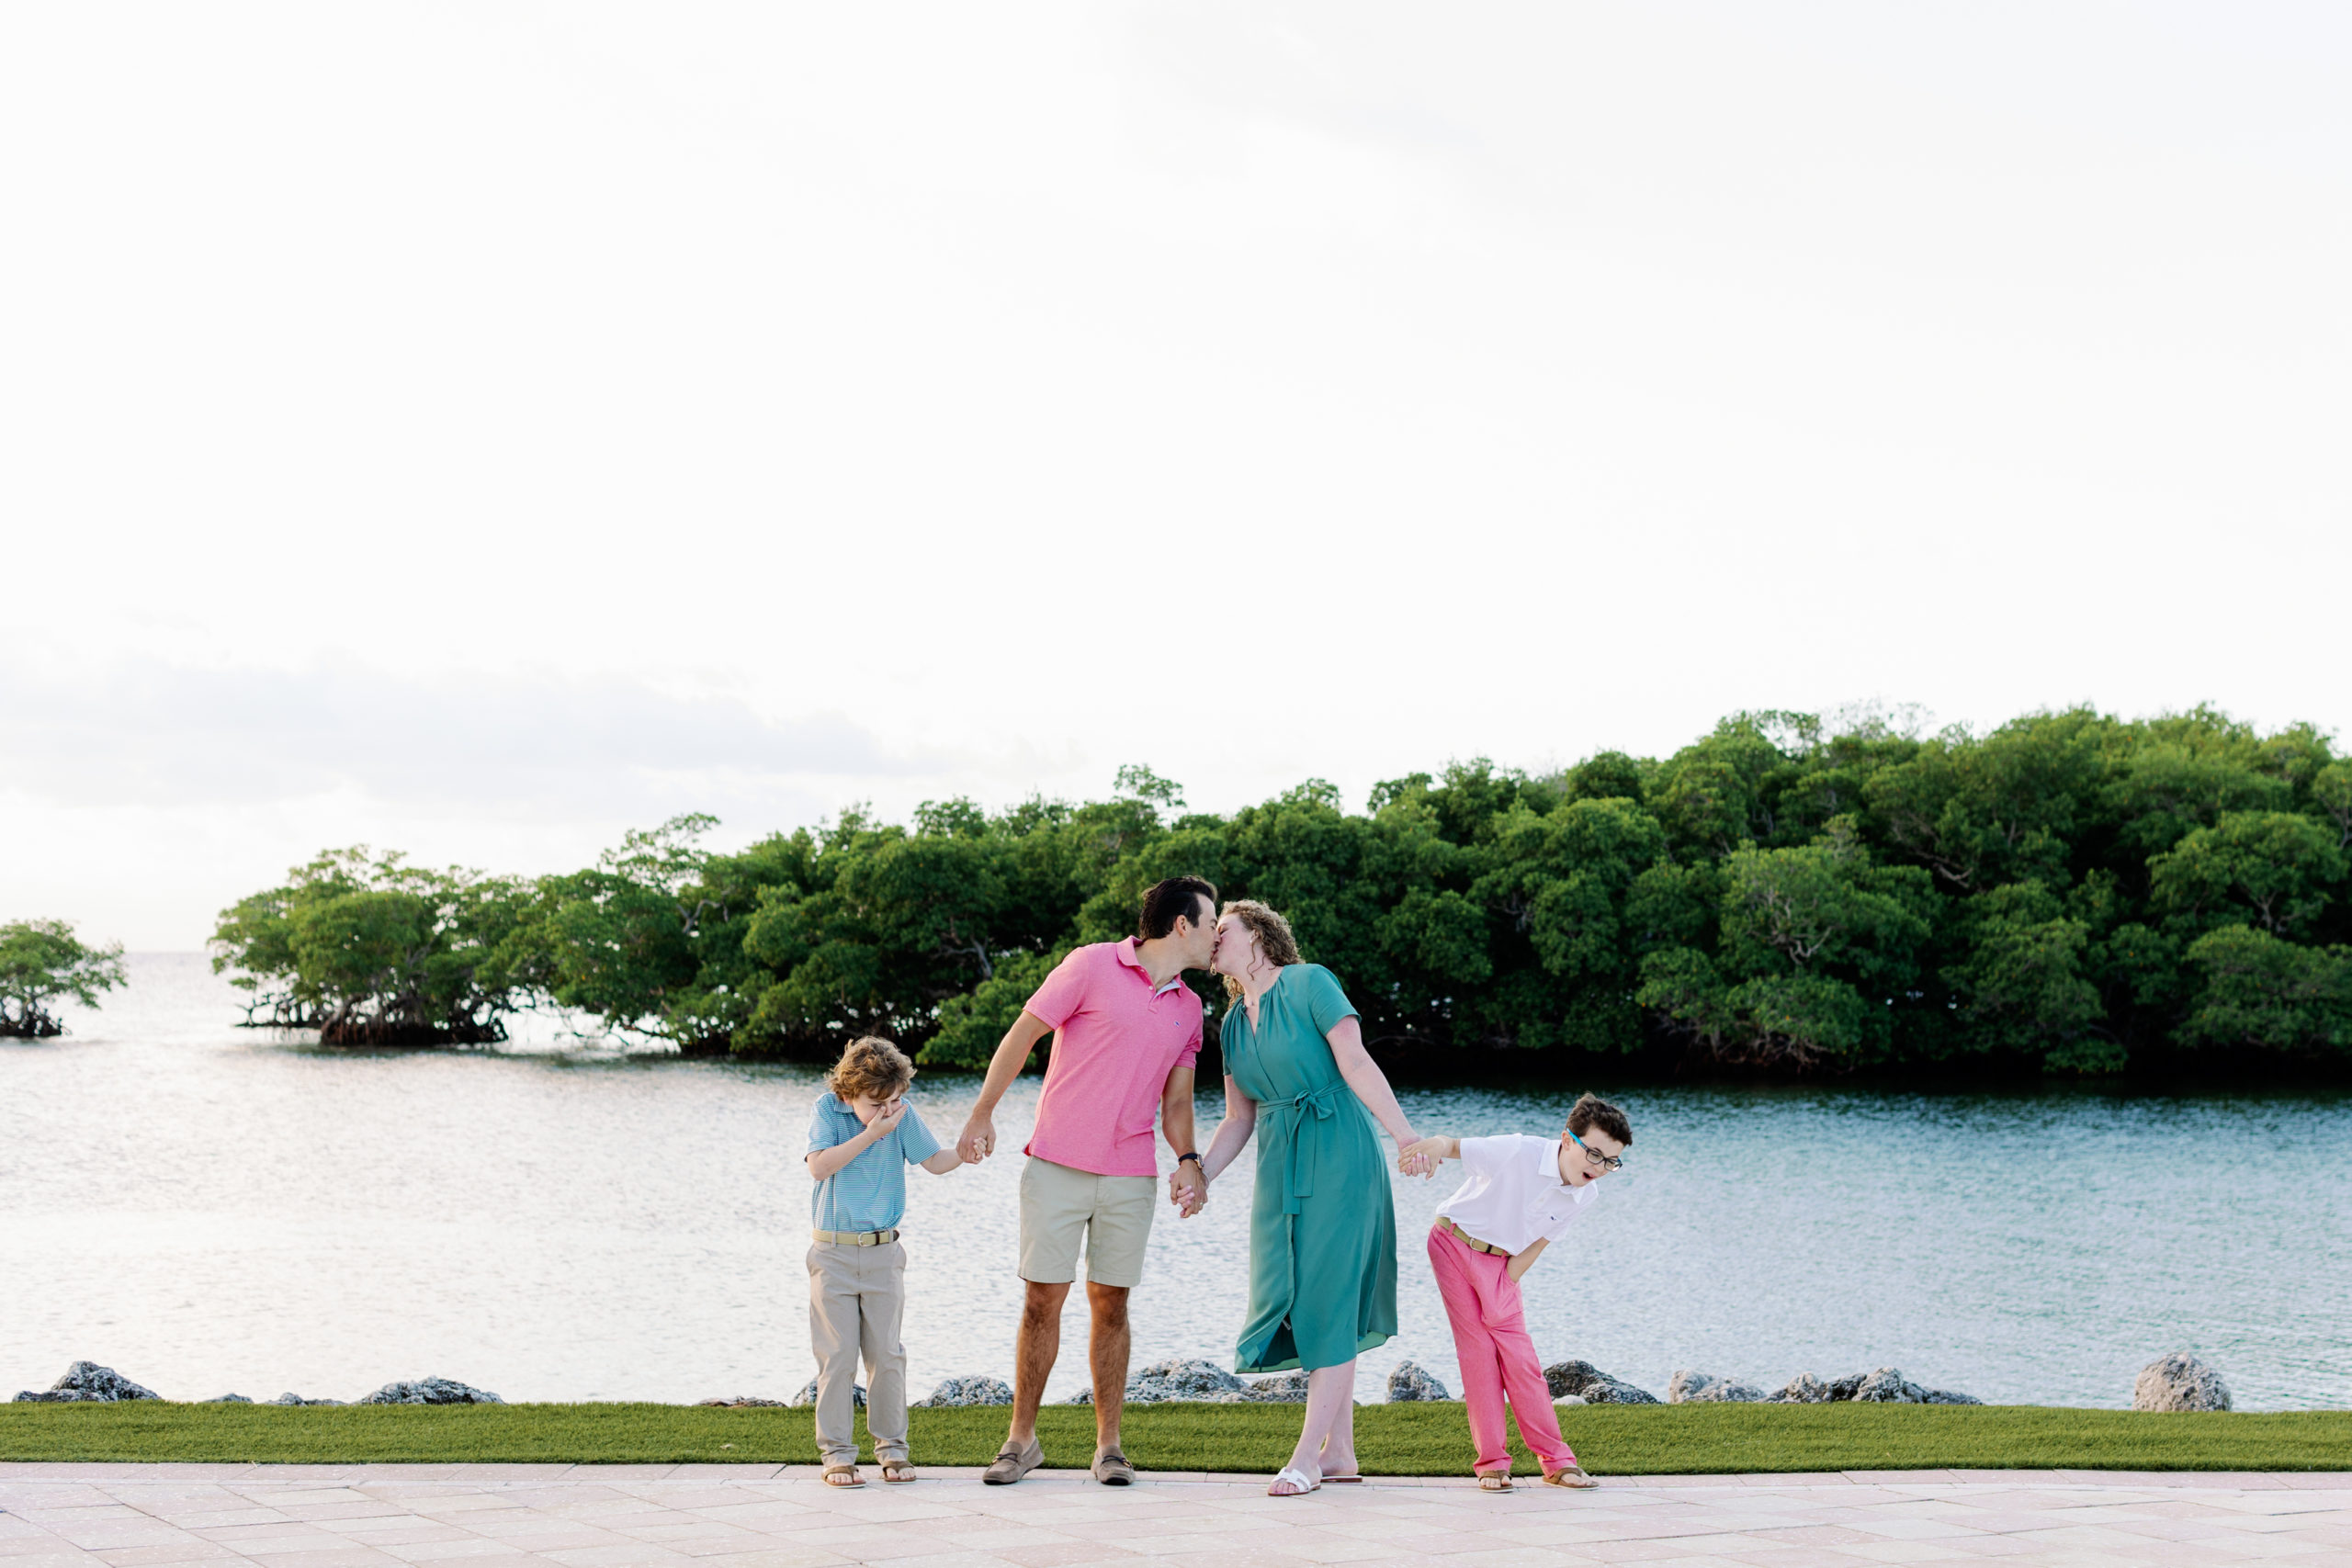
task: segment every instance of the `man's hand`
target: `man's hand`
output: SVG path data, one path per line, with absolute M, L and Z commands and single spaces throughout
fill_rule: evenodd
M 1179 1208 L 1180 1217 L 1189 1219 L 1204 1206 L 1208 1196 L 1208 1181 L 1201 1167 L 1195 1161 L 1181 1161 L 1170 1177 L 1170 1202 Z
M 976 1110 L 967 1120 L 957 1145 L 967 1163 L 978 1163 L 992 1153 L 996 1136 L 992 1118 L 985 1112 Z

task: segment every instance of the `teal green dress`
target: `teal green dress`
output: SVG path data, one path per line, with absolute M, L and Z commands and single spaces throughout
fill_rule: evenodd
M 1317 964 L 1289 965 L 1260 999 L 1260 1020 L 1253 1029 L 1245 1007 L 1237 1003 L 1223 1018 L 1221 1037 L 1226 1068 L 1242 1092 L 1257 1102 L 1257 1161 L 1251 1226 L 1251 1283 L 1248 1316 L 1238 1345 L 1236 1371 L 1250 1373 L 1340 1365 L 1388 1340 L 1397 1326 L 1395 1222 L 1386 1161 L 1374 1118 L 1340 1075 L 1326 1036 L 1341 1020 L 1356 1014 L 1333 976 Z

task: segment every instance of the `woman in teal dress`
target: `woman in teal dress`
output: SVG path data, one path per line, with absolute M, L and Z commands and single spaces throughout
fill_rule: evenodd
M 1276 1496 L 1304 1495 L 1330 1481 L 1359 1480 L 1352 1422 L 1355 1358 L 1396 1332 L 1396 1245 L 1388 1157 L 1380 1147 L 1375 1118 L 1401 1148 L 1417 1141 L 1386 1079 L 1364 1049 L 1356 1012 L 1328 969 L 1303 963 L 1287 921 L 1262 903 L 1228 902 L 1219 924 L 1213 970 L 1225 976 L 1230 1004 L 1220 1027 L 1227 1076 L 1227 1112 L 1203 1166 L 1212 1182 L 1260 1134 L 1251 1224 L 1251 1284 L 1249 1315 L 1238 1344 L 1236 1371 L 1247 1373 L 1308 1369 L 1308 1396 L 1300 1442 L 1269 1490 Z

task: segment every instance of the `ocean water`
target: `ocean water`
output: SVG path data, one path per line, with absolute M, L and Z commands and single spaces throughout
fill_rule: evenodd
M 296 1393 L 352 1399 L 394 1378 L 448 1375 L 521 1401 L 790 1396 L 810 1377 L 804 1263 L 809 1187 L 799 1156 L 818 1072 L 630 1053 L 537 1022 L 527 1039 L 494 1051 L 356 1054 L 237 1027 L 235 996 L 196 954 L 140 954 L 130 985 L 51 1043 L 0 1042 L 0 1395 L 47 1385 L 75 1358 L 100 1360 L 172 1398 Z M 2245 1409 L 2352 1406 L 2352 1096 L 2315 1094 L 2136 1099 L 2086 1092 L 1932 1097 L 1828 1089 L 1660 1089 L 1593 1083 L 1632 1113 L 1636 1143 L 1595 1210 L 1528 1277 L 1530 1324 L 1545 1359 L 1577 1356 L 1661 1394 L 1678 1367 L 1779 1382 L 1894 1364 L 1915 1381 L 1996 1402 L 2127 1406 L 2137 1369 L 2177 1347 L 2207 1357 Z M 940 1177 L 910 1171 L 908 1345 L 915 1393 L 953 1373 L 1008 1375 L 1021 1287 L 1014 1274 L 1018 1154 Z M 1133 1308 L 1136 1364 L 1176 1355 L 1228 1362 L 1247 1297 L 1249 1156 L 1191 1222 L 1163 1214 Z M 1396 1179 L 1401 1333 L 1359 1362 L 1359 1398 L 1379 1400 L 1387 1371 L 1408 1357 L 1458 1389 L 1450 1337 L 1421 1247 L 1429 1218 L 1453 1182 Z M 1555 1134 L 1572 1093 L 1405 1089 L 1406 1111 L 1423 1132 Z M 943 1141 L 958 1130 L 976 1080 L 928 1072 L 912 1100 Z M 1051 1398 L 1083 1387 L 1082 1308 L 1072 1307 Z M 1035 1105 L 1033 1077 L 999 1111 L 1000 1146 L 1018 1150 Z M 1221 1094 L 1201 1096 L 1203 1147 L 1222 1111 Z

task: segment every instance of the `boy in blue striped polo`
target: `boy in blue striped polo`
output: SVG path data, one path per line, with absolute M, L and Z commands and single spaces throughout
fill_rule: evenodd
M 913 1163 L 942 1176 L 966 1161 L 956 1150 L 944 1149 L 903 1097 L 916 1071 L 910 1060 L 889 1041 L 868 1036 L 850 1042 L 814 1107 L 806 1159 L 815 1185 L 812 1196 L 813 1241 L 808 1255 L 811 1344 L 819 1364 L 815 1401 L 816 1434 L 829 1485 L 860 1486 L 854 1427 L 854 1383 L 861 1351 L 866 1367 L 868 1427 L 885 1483 L 899 1483 L 917 1479 L 909 1461 L 904 1349 L 900 1338 L 905 1258 L 897 1229 L 905 1207 L 905 1167 Z

